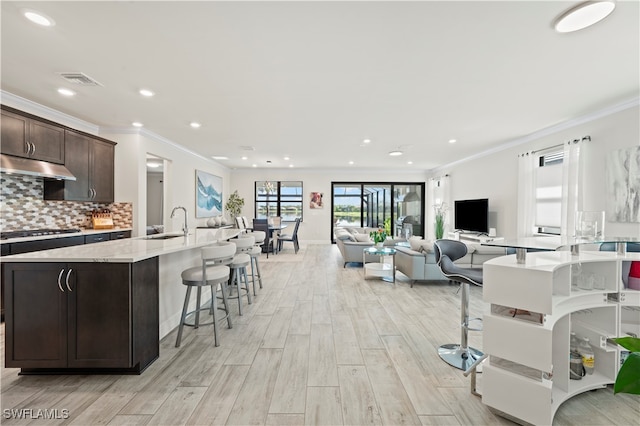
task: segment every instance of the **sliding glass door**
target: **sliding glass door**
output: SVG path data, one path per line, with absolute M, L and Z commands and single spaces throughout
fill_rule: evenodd
M 332 182 L 332 227 L 377 227 L 386 229 L 391 236 L 405 236 L 407 233 L 406 229 L 410 229 L 410 235 L 423 235 L 425 183 L 398 183 Z M 331 233 L 333 242 L 333 231 Z

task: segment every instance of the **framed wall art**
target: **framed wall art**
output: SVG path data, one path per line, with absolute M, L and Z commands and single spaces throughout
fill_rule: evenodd
M 323 207 L 323 193 L 319 192 L 311 192 L 310 195 L 310 202 L 309 207 L 312 209 L 322 209 Z
M 222 199 L 223 201 L 222 186 L 223 182 L 221 177 L 213 175 L 203 171 L 196 170 L 196 218 L 212 217 L 217 216 L 222 214 Z

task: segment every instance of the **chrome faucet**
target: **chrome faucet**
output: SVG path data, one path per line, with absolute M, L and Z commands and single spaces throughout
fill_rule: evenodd
M 174 207 L 171 213 L 170 218 L 174 218 L 176 210 L 183 210 L 184 212 L 184 223 L 182 231 L 183 231 L 185 238 L 188 234 L 187 215 L 187 209 L 181 206 L 176 206 L 178 207 Z

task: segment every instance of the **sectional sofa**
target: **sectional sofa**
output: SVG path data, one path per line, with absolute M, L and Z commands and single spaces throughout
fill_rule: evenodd
M 423 240 L 414 237 L 409 240 L 410 247 L 396 247 L 397 252 L 395 258 L 396 269 L 412 280 L 412 286 L 415 281 L 448 280 L 441 273 L 439 268 L 436 264 L 432 241 Z M 472 243 L 464 242 L 467 246 L 468 251 L 467 255 L 455 262 L 458 266 L 472 268 L 481 268 L 483 263 L 490 259 L 508 254 L 508 249 L 499 247 L 484 246 L 478 243 Z
M 378 228 L 358 227 L 334 227 L 334 233 L 336 244 L 343 258 L 345 268 L 348 263 L 363 263 L 363 249 L 374 245 L 369 236 L 369 232 L 378 230 Z M 395 246 L 396 243 L 406 241 L 402 238 L 386 239 L 385 246 Z M 379 262 L 379 256 L 366 256 L 366 262 Z

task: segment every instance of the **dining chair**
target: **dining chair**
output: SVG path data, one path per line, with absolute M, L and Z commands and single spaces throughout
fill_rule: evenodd
M 265 236 L 264 241 L 262 245 L 264 253 L 265 251 L 268 259 L 269 253 L 273 248 L 273 245 L 271 239 L 271 234 L 269 228 L 268 220 L 266 219 L 253 219 L 253 231 L 261 231 L 265 232 Z
M 285 234 L 279 235 L 277 242 L 278 242 L 278 251 L 282 251 L 282 246 L 284 242 L 292 242 L 294 246 L 295 254 L 299 251 L 298 233 L 298 229 L 302 218 L 296 218 L 294 228 L 292 234 Z
M 280 226 L 281 228 L 282 221 L 280 216 L 274 216 L 268 219 L 269 225 L 271 229 L 271 242 L 273 249 L 275 255 L 279 250 L 279 245 L 278 241 L 281 233 Z

